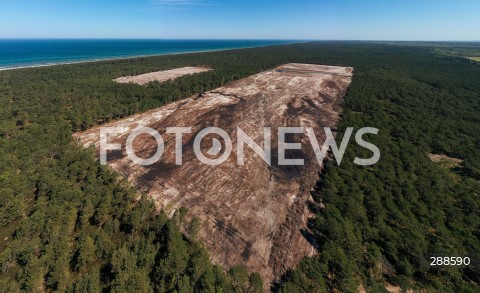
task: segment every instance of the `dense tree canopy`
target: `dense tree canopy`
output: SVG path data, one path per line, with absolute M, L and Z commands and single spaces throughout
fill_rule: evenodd
M 355 156 L 370 155 L 363 149 L 351 144 L 341 166 L 328 162 L 313 196 L 326 205 L 308 225 L 320 255 L 305 260 L 298 268 L 285 275 L 273 290 L 284 292 L 356 291 L 360 284 L 370 291 L 382 291 L 386 282 L 406 288 L 423 288 L 444 292 L 478 292 L 480 280 L 480 87 L 480 66 L 459 57 L 440 55 L 430 47 L 385 44 L 329 43 L 299 44 L 217 52 L 154 57 L 4 71 L 0 75 L 0 291 L 141 292 L 259 292 L 263 285 L 257 273 L 249 275 L 243 267 L 235 267 L 226 272 L 211 264 L 203 247 L 194 240 L 198 222 L 187 223 L 179 216 L 169 219 L 162 213 L 157 214 L 151 201 L 140 195 L 114 173 L 96 163 L 92 150 L 83 150 L 71 137 L 72 132 L 159 106 L 287 62 L 296 62 L 353 66 L 356 72 L 345 99 L 344 112 L 339 128 L 372 126 L 380 129 L 379 135 L 368 138 L 382 149 L 381 161 L 370 168 L 351 164 Z M 112 78 L 178 67 L 206 65 L 216 70 L 161 83 L 152 83 L 147 86 L 113 83 Z M 469 266 L 430 266 L 430 256 L 467 256 L 472 260 Z M 430 161 L 429 153 L 461 159 L 461 163 L 452 168 Z M 190 239 L 180 232 L 180 227 L 189 233 Z

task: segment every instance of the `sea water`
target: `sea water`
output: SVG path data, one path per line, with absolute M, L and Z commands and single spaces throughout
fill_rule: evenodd
M 92 39 L 0 39 L 0 70 L 5 69 L 23 67 L 29 67 L 90 61 L 145 56 L 180 53 L 221 50 L 265 46 L 292 43 L 296 41 L 280 40 L 164 40 L 159 40 Z

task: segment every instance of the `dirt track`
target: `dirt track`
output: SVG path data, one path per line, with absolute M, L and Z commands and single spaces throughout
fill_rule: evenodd
M 189 98 L 148 112 L 110 123 L 103 126 L 124 126 L 126 134 L 113 137 L 109 142 L 120 142 L 125 145 L 126 135 L 137 126 L 148 126 L 158 130 L 165 140 L 166 148 L 160 162 L 148 167 L 134 165 L 125 155 L 125 150 L 111 153 L 109 165 L 128 177 L 129 181 L 154 198 L 159 208 L 176 209 L 185 205 L 189 210 L 188 218 L 196 215 L 203 221 L 199 237 L 210 252 L 213 261 L 225 267 L 242 264 L 252 271 L 260 272 L 267 285 L 298 264 L 303 257 L 314 255 L 315 251 L 304 235 L 309 232 L 305 222 L 311 215 L 306 203 L 312 200 L 310 190 L 319 179 L 318 174 L 321 169 L 305 135 L 295 135 L 290 138 L 291 142 L 302 142 L 304 149 L 287 155 L 305 159 L 305 166 L 278 166 L 277 161 L 277 127 L 313 127 L 320 145 L 324 140 L 323 127 L 334 127 L 338 121 L 344 94 L 351 81 L 352 68 L 302 64 L 289 64 L 232 83 L 202 95 Z M 207 126 L 216 126 L 225 130 L 233 138 L 233 151 L 228 161 L 218 166 L 210 166 L 200 163 L 194 154 L 192 146 L 196 133 Z M 263 140 L 263 127 L 272 127 L 272 167 L 268 165 L 246 146 L 246 164 L 240 167 L 236 163 L 236 130 L 238 126 L 260 144 Z M 183 166 L 175 166 L 174 136 L 165 134 L 165 127 L 193 127 L 192 135 L 184 135 L 183 148 Z M 136 139 L 133 144 L 138 156 L 149 157 L 156 151 L 156 146 L 151 139 Z M 86 146 L 98 143 L 99 131 L 98 127 L 74 135 Z M 207 149 L 209 145 L 201 145 Z

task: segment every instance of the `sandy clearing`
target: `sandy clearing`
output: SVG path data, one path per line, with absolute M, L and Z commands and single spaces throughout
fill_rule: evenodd
M 310 192 L 317 182 L 322 165 L 317 162 L 306 135 L 292 136 L 292 142 L 303 142 L 305 148 L 295 154 L 305 159 L 306 165 L 301 167 L 279 166 L 275 156 L 271 167 L 247 148 L 245 165 L 237 166 L 235 154 L 220 166 L 209 166 L 201 163 L 195 158 L 192 145 L 195 134 L 205 127 L 212 126 L 220 127 L 232 137 L 233 153 L 236 154 L 236 127 L 238 126 L 260 144 L 263 139 L 263 127 L 272 127 L 272 151 L 278 150 L 276 127 L 308 126 L 314 128 L 320 146 L 325 139 L 323 127 L 335 127 L 340 118 L 343 97 L 350 83 L 353 72 L 353 68 L 305 64 L 287 64 L 234 82 L 211 91 L 169 104 L 163 107 L 74 134 L 84 146 L 98 145 L 100 127 L 105 126 L 123 127 L 124 133 L 110 136 L 109 142 L 125 144 L 126 137 L 135 127 L 146 126 L 159 130 L 165 140 L 165 152 L 159 162 L 149 167 L 134 166 L 123 149 L 112 154 L 109 165 L 127 177 L 129 181 L 154 199 L 158 207 L 174 210 L 182 206 L 189 208 L 187 219 L 197 215 L 203 222 L 198 236 L 209 251 L 214 262 L 226 268 L 240 264 L 245 265 L 249 271 L 258 271 L 264 279 L 266 287 L 289 269 L 293 268 L 306 256 L 312 256 L 317 252 L 303 234 L 309 232 L 306 222 L 312 215 L 306 203 L 313 201 Z M 183 153 L 184 165 L 175 166 L 174 137 L 165 134 L 165 128 L 174 126 L 192 127 L 192 134 L 184 136 Z M 157 150 L 152 141 L 139 138 L 133 144 L 137 155 L 149 157 Z M 208 143 L 201 147 L 208 150 Z
M 428 153 L 428 157 L 435 163 L 446 163 L 451 166 L 461 166 L 459 165 L 463 162 L 461 159 L 450 157 L 446 155 L 442 154 L 438 154 Z
M 172 80 L 182 76 L 199 73 L 210 71 L 211 69 L 207 67 L 181 67 L 183 68 L 178 68 L 170 70 L 160 71 L 143 74 L 132 76 L 120 77 L 112 80 L 118 83 L 132 83 L 140 85 L 144 85 L 154 81 L 163 82 L 168 80 Z

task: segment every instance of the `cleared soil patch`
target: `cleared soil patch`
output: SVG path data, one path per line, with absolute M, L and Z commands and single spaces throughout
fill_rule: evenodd
M 343 97 L 351 81 L 353 68 L 303 64 L 288 64 L 237 81 L 215 90 L 167 105 L 163 107 L 104 125 L 109 126 L 124 127 L 124 133 L 109 138 L 109 143 L 121 143 L 124 148 L 127 135 L 136 127 L 147 126 L 160 131 L 165 141 L 165 152 L 159 162 L 147 167 L 136 165 L 126 156 L 126 150 L 111 152 L 108 165 L 124 175 L 141 190 L 149 194 L 160 208 L 177 209 L 183 206 L 188 208 L 187 220 L 196 215 L 203 221 L 198 236 L 210 252 L 212 260 L 226 268 L 242 263 L 251 271 L 259 271 L 267 286 L 288 270 L 295 267 L 304 257 L 313 255 L 317 252 L 308 239 L 307 219 L 312 215 L 308 207 L 313 201 L 310 192 L 318 180 L 322 165 L 318 163 L 307 136 L 300 134 L 289 137 L 287 142 L 302 143 L 303 149 L 287 154 L 287 158 L 304 158 L 305 166 L 279 166 L 277 162 L 277 127 L 313 127 L 320 146 L 326 138 L 322 127 L 334 128 L 340 118 Z M 217 166 L 205 165 L 196 158 L 193 148 L 193 140 L 199 131 L 210 126 L 216 126 L 226 131 L 233 140 L 233 153 L 227 161 Z M 259 144 L 263 145 L 264 127 L 272 127 L 272 166 L 268 165 L 246 145 L 245 150 L 245 165 L 239 167 L 236 162 L 236 148 L 237 125 Z M 164 134 L 166 127 L 192 127 L 192 133 L 183 136 L 183 165 L 175 166 L 175 135 Z M 153 139 L 138 137 L 133 144 L 137 156 L 150 157 L 157 151 Z M 99 143 L 99 127 L 74 134 L 84 146 Z M 202 145 L 205 154 L 211 145 Z
M 462 166 L 463 160 L 456 158 L 450 157 L 446 155 L 442 154 L 437 154 L 427 153 L 428 157 L 439 167 L 449 173 L 447 173 L 453 181 L 458 182 L 462 179 L 458 175 L 459 170 L 462 170 Z
M 429 153 L 428 156 L 433 162 L 441 165 L 446 167 L 447 168 L 453 168 L 458 167 L 461 165 L 462 161 L 461 159 L 449 157 L 447 155 L 441 154 L 435 154 Z
M 170 70 L 153 72 L 139 75 L 133 76 L 120 77 L 113 80 L 118 83 L 133 83 L 137 84 L 142 85 L 155 81 L 162 82 L 174 79 L 183 76 L 198 73 L 204 72 L 213 70 L 207 67 L 184 67 Z

